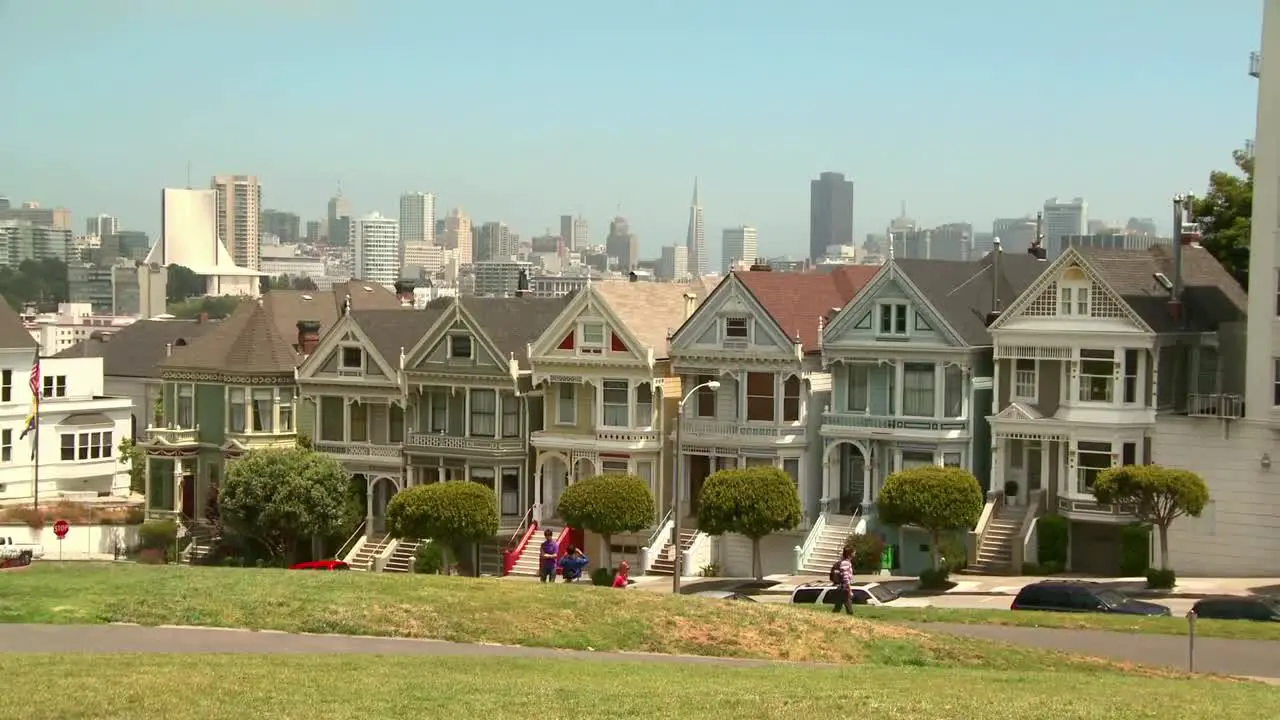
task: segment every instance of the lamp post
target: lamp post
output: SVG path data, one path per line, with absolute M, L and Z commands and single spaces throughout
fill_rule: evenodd
M 683 409 L 687 401 L 704 387 L 716 392 L 719 388 L 721 383 L 715 379 L 696 386 L 688 391 L 679 403 L 675 420 L 675 471 L 673 475 L 672 515 L 673 523 L 671 544 L 673 549 L 673 594 L 679 594 L 681 584 L 682 562 L 682 549 L 680 544 L 681 526 L 681 511 L 680 504 L 684 466 L 682 450 L 682 427 Z

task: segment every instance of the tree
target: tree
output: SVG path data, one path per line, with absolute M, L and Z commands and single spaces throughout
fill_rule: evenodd
M 769 466 L 718 471 L 705 480 L 698 501 L 697 523 L 700 531 L 713 535 L 732 533 L 743 535 L 752 540 L 753 574 L 758 580 L 763 577 L 759 546 L 761 538 L 773 533 L 795 528 L 802 520 L 802 510 L 794 480 L 781 469 Z
M 206 285 L 204 279 L 185 266 L 177 265 L 169 265 L 167 269 L 167 276 L 166 285 L 168 303 L 178 303 L 188 299 L 203 296 L 206 290 Z
M 619 474 L 606 474 L 580 480 L 566 488 L 559 501 L 558 512 L 569 527 L 579 528 L 601 535 L 606 547 L 603 567 L 612 568 L 611 556 L 612 536 L 616 534 L 638 532 L 652 525 L 655 514 L 655 503 L 647 482 L 635 476 Z
M 1196 198 L 1193 209 L 1194 218 L 1201 226 L 1201 243 L 1247 290 L 1252 206 L 1254 159 L 1243 151 L 1235 151 L 1232 156 L 1239 173 L 1215 171 L 1210 174 L 1208 189 L 1204 197 Z
M 394 538 L 429 539 L 438 544 L 441 549 L 459 555 L 461 549 L 493 537 L 497 534 L 499 526 L 497 499 L 491 488 L 474 482 L 446 482 L 412 487 L 397 493 L 387 506 L 387 530 Z
M 259 544 L 274 558 L 293 558 L 301 539 L 331 534 L 343 520 L 345 497 L 348 481 L 340 462 L 327 455 L 296 448 L 254 450 L 228 464 L 225 478 L 219 489 L 219 511 L 223 528 Z
M 9 266 L 0 267 L 0 293 L 13 309 L 20 310 L 26 305 L 31 304 L 46 308 L 54 308 L 58 303 L 68 301 L 68 280 L 66 264 L 55 258 L 44 258 L 39 260 L 31 259 L 22 260 L 16 268 Z
M 205 314 L 210 319 L 223 319 L 232 314 L 247 298 L 243 296 L 212 296 L 198 297 L 172 303 L 168 307 L 168 312 L 180 319 L 195 319 Z
M 318 288 L 312 279 L 306 276 L 292 276 L 288 274 L 282 274 L 278 276 L 270 278 L 269 283 L 269 289 L 274 290 L 288 290 L 311 291 L 317 291 Z
M 1168 529 L 1174 520 L 1183 516 L 1199 517 L 1210 498 L 1204 479 L 1189 470 L 1152 465 L 1130 465 L 1108 468 L 1095 479 L 1092 492 L 1100 504 L 1132 506 L 1135 517 L 1157 527 L 1161 548 L 1160 570 L 1169 570 Z
M 121 464 L 126 465 L 129 469 L 131 485 L 131 492 L 139 494 L 146 494 L 146 458 L 143 449 L 138 447 L 133 439 L 126 437 L 121 439 L 118 448 L 118 456 Z
M 977 523 L 982 512 L 984 500 L 982 491 L 976 478 L 963 469 L 951 467 L 925 466 L 898 471 L 890 475 L 885 481 L 876 501 L 877 512 L 883 521 L 892 525 L 913 525 L 924 529 L 931 537 L 930 549 L 933 569 L 939 567 L 939 549 L 942 533 L 972 529 Z

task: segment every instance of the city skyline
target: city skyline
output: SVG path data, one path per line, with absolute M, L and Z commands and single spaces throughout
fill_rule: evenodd
M 730 31 L 744 41 L 805 28 L 804 41 L 782 33 L 783 52 L 737 57 L 729 65 L 707 49 L 587 63 L 561 47 L 532 60 L 512 50 L 449 66 L 407 111 L 377 115 L 345 108 L 271 123 L 271 113 L 247 113 L 226 125 L 225 103 L 303 105 L 338 84 L 375 92 L 402 81 L 406 64 L 436 67 L 455 42 L 413 44 L 396 32 L 383 49 L 353 53 L 351 42 L 325 42 L 371 25 L 411 27 L 420 7 L 341 12 L 323 3 L 304 15 L 270 3 L 246 24 L 247 4 L 230 0 L 217 9 L 74 10 L 17 1 L 5 5 L 4 22 L 19 31 L 0 57 L 13 71 L 8 93 L 18 101 L 43 99 L 10 118 L 9 135 L 24 141 L 0 144 L 4 195 L 73 209 L 79 222 L 101 213 L 121 217 L 122 228 L 159 232 L 156 190 L 222 174 L 252 174 L 263 184 L 263 205 L 317 220 L 340 180 L 354 215 L 395 215 L 401 193 L 435 192 L 441 209 L 464 206 L 475 221 L 502 221 L 527 238 L 555 228 L 562 213 L 588 218 L 600 243 L 609 217 L 627 216 L 647 258 L 686 237 L 689 177 L 699 176 L 708 234 L 746 223 L 758 228 L 762 254 L 804 257 L 808 238 L 808 182 L 823 171 L 841 172 L 856 184 L 855 241 L 886 223 L 905 199 L 924 227 L 964 221 L 984 229 L 996 218 L 1032 213 L 1049 197 L 1085 197 L 1096 218 L 1153 217 L 1165 230 L 1168 196 L 1181 190 L 1203 191 L 1210 170 L 1230 168 L 1230 152 L 1252 134 L 1254 85 L 1246 74 L 1247 50 L 1258 45 L 1256 2 L 1226 12 L 1185 3 L 1136 2 L 1117 8 L 1084 2 L 1063 9 L 980 3 L 963 16 L 932 15 L 924 8 L 863 8 L 816 1 L 791 17 L 732 15 L 698 7 L 680 29 L 623 8 L 581 14 L 517 12 L 490 14 L 479 8 L 437 8 L 433 22 L 475 23 L 507 39 L 570 21 L 586 40 L 582 53 L 604 43 L 605 30 L 623 20 L 664 47 L 691 34 L 706 42 Z M 413 119 L 436 98 L 488 82 L 505 109 L 528 105 L 549 86 L 562 85 L 575 95 L 573 116 L 494 111 L 490 98 L 467 104 L 423 133 Z M 1048 77 L 1077 90 L 1079 111 L 1035 115 L 977 110 L 1026 104 L 1027 88 Z M 990 33 L 1020 25 L 1041 27 L 1036 39 L 1007 39 L 991 48 L 902 42 L 889 28 L 909 27 L 920 36 Z M 165 86 L 166 104 L 132 103 L 89 121 L 71 105 Z M 904 83 L 930 103 L 975 110 L 948 115 L 948 122 L 875 99 L 897 95 Z M 186 57 L 229 44 L 249 49 L 226 64 L 184 65 L 169 62 L 180 36 Z M 304 25 L 313 42 L 289 49 L 255 41 L 267 26 Z M 132 53 L 104 56 L 76 39 L 111 31 Z M 1166 107 L 1190 88 L 1199 102 L 1182 104 L 1174 116 L 1140 109 Z M 619 86 L 627 89 L 630 115 L 604 109 Z M 1082 31 L 1104 52 L 1082 55 L 1072 49 Z M 847 89 L 814 113 L 813 97 L 829 98 L 833 82 Z M 103 181 L 110 167 L 129 168 L 126 182 Z M 242 83 L 239 62 L 255 68 L 254 88 Z M 1097 113 L 1095 108 L 1123 101 L 1126 113 Z M 850 27 L 856 30 L 839 44 L 821 41 Z M 49 86 L 66 87 L 65 97 L 46 98 Z M 1137 42 L 1149 50 L 1139 55 L 1124 50 Z M 601 157 L 618 170 L 601 173 Z

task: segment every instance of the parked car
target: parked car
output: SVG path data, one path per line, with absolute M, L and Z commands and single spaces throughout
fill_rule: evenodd
M 757 602 L 755 598 L 749 595 L 739 592 L 723 590 L 706 590 L 692 593 L 693 596 L 713 599 Z
M 25 566 L 30 564 L 33 560 L 42 558 L 45 554 L 42 544 L 26 542 L 18 543 L 13 537 L 0 536 L 0 568 Z
M 1208 619 L 1270 621 L 1280 622 L 1280 600 L 1265 596 L 1226 596 L 1201 599 L 1191 609 L 1200 618 Z
M 1057 612 L 1109 613 L 1148 616 L 1170 616 L 1172 611 L 1166 606 L 1134 599 L 1101 584 L 1088 582 L 1047 580 L 1023 586 L 1010 606 L 1010 610 L 1027 610 Z
M 291 570 L 325 570 L 329 571 L 344 570 L 349 570 L 350 568 L 346 562 L 339 560 L 319 560 L 299 563 L 293 565 L 288 568 Z
M 816 582 L 799 585 L 792 591 L 791 600 L 792 604 L 816 604 L 835 605 L 840 602 L 837 586 L 830 583 Z M 899 599 L 900 595 L 891 589 L 879 583 L 856 583 L 851 586 L 853 604 L 875 606 L 886 605 Z

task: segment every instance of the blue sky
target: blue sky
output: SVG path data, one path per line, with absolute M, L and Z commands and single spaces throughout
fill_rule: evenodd
M 264 182 L 264 204 L 318 219 L 340 179 L 357 212 L 393 213 L 403 191 L 434 191 L 442 209 L 461 205 L 476 221 L 504 220 L 525 238 L 556 226 L 560 212 L 584 213 L 599 240 L 616 211 L 628 217 L 646 255 L 684 238 L 692 182 L 698 176 L 713 256 L 723 227 L 749 223 L 759 228 L 762 252 L 801 256 L 807 248 L 809 180 L 823 170 L 842 171 L 855 180 L 855 235 L 879 231 L 906 200 L 910 214 L 927 224 L 967 220 L 986 230 L 993 218 L 1033 211 L 1050 196 L 1086 196 L 1092 218 L 1156 217 L 1163 227 L 1173 192 L 1204 189 L 1208 171 L 1229 166 L 1231 151 L 1253 133 L 1256 86 L 1245 70 L 1260 37 L 1261 0 L 1079 0 L 1057 4 L 1006 0 L 867 2 L 856 0 L 649 0 L 645 3 L 320 0 L 0 0 L 0 67 L 5 75 L 0 131 L 0 195 L 73 208 L 78 230 L 90 213 L 118 214 L 126 227 L 158 231 L 160 188 L 184 185 L 189 161 L 194 185 L 205 186 L 213 173 L 258 174 Z

